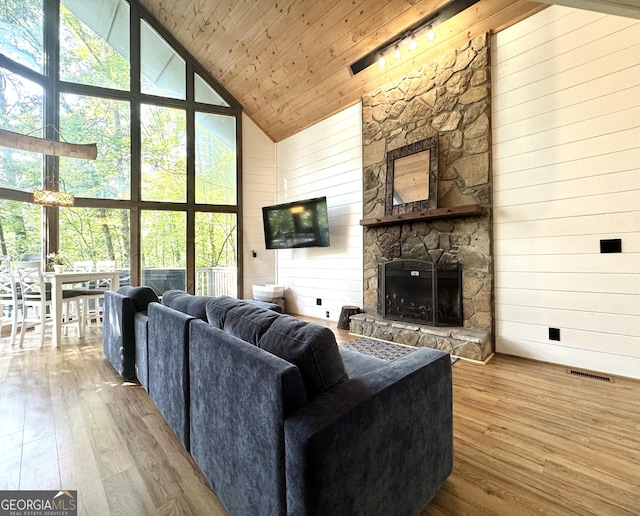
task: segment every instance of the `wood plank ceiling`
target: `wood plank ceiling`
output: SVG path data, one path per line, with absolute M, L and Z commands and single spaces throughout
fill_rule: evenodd
M 276 142 L 281 140 L 359 101 L 363 94 L 434 59 L 480 34 L 499 31 L 543 9 L 547 5 L 528 0 L 483 0 L 436 27 L 437 38 L 430 43 L 423 37 L 415 52 L 406 51 L 400 60 L 390 59 L 384 69 L 376 64 L 353 76 L 348 66 L 446 4 L 448 0 L 143 0 L 140 1 L 211 74 L 241 103 L 246 114 Z

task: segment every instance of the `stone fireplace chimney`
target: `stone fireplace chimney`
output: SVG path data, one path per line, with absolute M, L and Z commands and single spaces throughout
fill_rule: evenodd
M 485 360 L 493 351 L 493 278 L 491 248 L 490 99 L 489 36 L 484 35 L 395 81 L 389 83 L 363 97 L 363 143 L 364 313 L 352 320 L 354 333 L 375 332 L 362 326 L 377 326 L 378 338 L 447 349 L 477 360 Z M 459 264 L 462 272 L 462 324 L 445 329 L 441 327 L 410 329 L 400 327 L 394 336 L 393 325 L 403 324 L 384 319 L 377 313 L 379 291 L 378 266 L 398 260 L 420 260 L 443 266 Z M 385 220 L 386 157 L 388 152 L 429 137 L 438 137 L 437 210 L 425 210 L 426 217 L 376 225 L 375 220 Z M 464 211 L 468 206 L 476 206 L 478 210 Z M 409 338 L 405 330 L 417 333 Z

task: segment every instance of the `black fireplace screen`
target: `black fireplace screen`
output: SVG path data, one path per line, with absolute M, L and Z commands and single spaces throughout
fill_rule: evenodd
M 430 262 L 415 260 L 397 260 L 378 265 L 378 311 L 384 318 L 394 320 L 437 326 L 463 326 L 462 297 L 462 276 L 459 264 L 439 267 Z

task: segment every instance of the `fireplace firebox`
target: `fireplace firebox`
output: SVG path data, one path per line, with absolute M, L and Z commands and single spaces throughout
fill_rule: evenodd
M 378 312 L 386 319 L 436 326 L 463 326 L 462 293 L 462 272 L 459 264 L 445 265 L 439 266 L 428 261 L 412 260 L 397 260 L 378 265 Z

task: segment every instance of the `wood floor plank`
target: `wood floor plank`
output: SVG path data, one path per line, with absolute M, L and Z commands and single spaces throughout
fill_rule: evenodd
M 24 420 L 26 407 L 25 386 L 25 378 L 21 373 L 21 365 L 25 361 L 17 359 L 13 359 L 13 371 L 8 375 L 2 383 L 2 388 L 0 391 L 0 413 L 2 416 L 0 419 L 0 437 L 12 434 L 18 432 L 22 435 L 24 428 Z
M 93 452 L 97 462 L 101 478 L 106 479 L 134 467 L 135 463 L 129 449 L 125 446 L 126 438 L 122 436 L 117 424 L 113 419 L 110 404 L 102 403 L 101 396 L 95 392 L 91 394 L 85 393 L 82 398 L 87 401 L 80 407 L 83 421 L 86 428 Z
M 128 450 L 132 457 L 136 470 L 141 482 L 145 484 L 147 493 L 155 507 L 164 507 L 179 494 L 176 490 L 176 486 L 180 480 L 172 462 L 162 451 L 161 447 L 146 425 L 144 420 L 138 417 L 128 404 L 121 404 L 117 405 L 110 404 L 109 409 L 111 410 L 113 419 L 124 441 L 124 445 Z M 173 448 L 178 455 L 184 453 L 180 441 L 173 435 Z M 170 431 L 168 426 L 166 432 Z
M 503 516 L 538 514 L 564 516 L 581 515 L 606 516 L 640 514 L 640 382 L 618 377 L 608 384 L 567 374 L 565 367 L 498 355 L 485 366 L 458 361 L 453 367 L 454 471 L 422 516 Z M 8 336 L 0 341 L 0 489 L 78 489 L 80 514 L 193 515 L 223 515 L 226 511 L 140 384 L 123 381 L 103 356 L 99 326 L 90 327 L 84 340 L 65 335 L 59 349 L 53 348 L 48 335 L 41 350 L 38 335 L 28 331 L 24 349 L 11 348 Z M 339 344 L 357 338 L 335 328 L 335 323 L 307 318 L 333 329 Z
M 185 452 L 172 432 L 160 414 L 156 410 L 143 418 L 145 424 L 163 451 L 175 472 L 176 483 L 174 487 L 183 493 L 188 505 L 188 514 L 209 514 L 213 516 L 221 516 L 226 514 L 224 507 L 210 489 L 204 476 L 200 474 L 194 478 L 193 472 L 200 473 L 194 461 L 189 454 Z
M 73 489 L 78 491 L 79 514 L 109 514 L 109 505 L 97 459 L 94 453 L 91 440 L 84 424 L 82 413 L 82 407 L 78 406 L 55 412 L 57 454 L 60 469 L 62 489 Z
M 447 489 L 443 488 L 439 492 L 434 500 L 429 505 L 428 512 L 423 513 L 432 516 L 447 516 L 453 514 L 457 516 L 492 516 L 491 513 L 485 511 L 448 491 Z
M 147 489 L 147 485 L 141 477 L 137 469 L 134 467 L 108 479 L 104 483 L 111 514 L 116 515 L 156 515 L 156 508 Z
M 42 353 L 30 353 L 29 355 L 32 369 L 34 374 L 27 375 L 25 385 L 25 409 L 23 442 L 26 443 L 44 438 L 55 434 L 55 428 L 53 414 L 50 401 L 50 394 L 49 375 L 39 374 L 38 371 L 46 370 L 46 366 L 44 362 L 46 358 Z
M 573 486 L 577 486 L 582 491 L 609 492 L 613 500 L 612 508 L 608 509 L 617 514 L 637 515 L 640 508 L 638 504 L 638 488 L 640 484 L 638 477 L 634 483 L 617 479 L 613 479 L 594 468 L 571 460 L 560 457 L 552 460 L 548 460 L 544 470 L 544 475 L 551 479 L 555 478 L 569 481 Z M 635 470 L 639 470 L 638 463 L 632 466 Z
M 22 431 L 10 434 L 0 436 L 0 457 L 3 457 L 0 461 L 0 490 L 15 490 L 19 489 L 20 481 L 20 473 L 22 454 Z
M 34 441 L 23 443 L 22 450 L 22 456 L 20 474 L 19 490 L 57 490 L 61 489 L 61 485 L 57 453 L 56 452 L 56 439 L 54 434 Z

